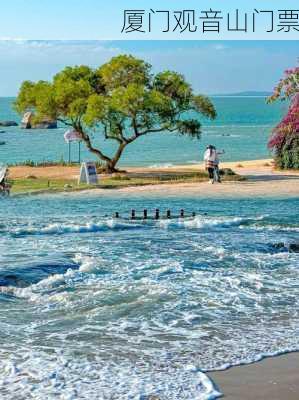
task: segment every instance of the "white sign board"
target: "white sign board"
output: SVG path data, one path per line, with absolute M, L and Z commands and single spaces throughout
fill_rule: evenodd
M 0 164 L 0 182 L 2 182 L 6 176 L 7 172 L 7 167 L 5 166 L 1 166 Z
M 64 137 L 65 141 L 68 142 L 74 141 L 78 141 L 82 140 L 82 137 L 80 133 L 74 130 L 69 130 L 65 132 Z
M 98 182 L 98 178 L 97 174 L 96 165 L 94 162 L 83 162 L 81 165 L 79 181 L 79 185 L 80 183 L 93 184 L 97 184 Z

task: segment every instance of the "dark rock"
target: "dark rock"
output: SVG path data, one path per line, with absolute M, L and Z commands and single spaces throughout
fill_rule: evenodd
M 48 277 L 52 275 L 59 274 L 64 274 L 68 269 L 77 270 L 79 269 L 79 265 L 69 260 L 57 260 L 47 260 L 43 262 L 29 262 L 23 265 L 17 266 L 13 268 L 5 268 L 1 269 L 0 274 L 0 287 L 6 287 L 10 286 L 23 288 L 35 284 Z
M 41 122 L 40 122 L 33 125 L 32 128 L 35 129 L 57 129 L 57 121 L 46 120 Z
M 288 247 L 290 252 L 295 253 L 299 253 L 299 243 L 290 243 Z
M 277 250 L 283 250 L 288 251 L 292 253 L 299 253 L 299 243 L 292 243 L 288 244 L 281 242 L 279 243 L 272 244 L 272 247 Z
M 286 248 L 285 244 L 282 242 L 278 243 L 275 243 L 271 245 L 274 249 L 281 249 Z
M 7 127 L 14 126 L 18 126 L 18 124 L 14 121 L 0 121 L 0 126 Z
M 57 129 L 57 121 L 51 119 L 45 118 L 42 120 L 38 122 L 34 122 L 34 114 L 31 112 L 26 112 L 23 117 L 21 124 L 21 128 L 24 129 Z

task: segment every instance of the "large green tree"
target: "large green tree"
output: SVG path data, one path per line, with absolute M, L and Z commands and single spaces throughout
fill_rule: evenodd
M 200 95 L 195 95 L 190 85 L 181 74 L 170 71 L 161 72 L 155 75 L 151 73 L 151 65 L 139 59 L 126 55 L 121 55 L 113 58 L 107 63 L 96 69 L 85 66 L 68 67 L 55 75 L 52 82 L 39 81 L 35 83 L 28 81 L 23 82 L 15 104 L 16 110 L 20 113 L 33 110 L 36 121 L 46 118 L 52 118 L 72 127 L 79 132 L 88 149 L 99 158 L 103 165 L 103 169 L 110 173 L 116 171 L 116 166 L 125 148 L 140 137 L 157 132 L 172 132 L 200 139 L 201 129 L 199 114 L 211 118 L 215 118 L 216 112 L 212 103 L 207 97 Z M 117 144 L 115 153 L 111 156 L 104 153 L 100 146 L 95 144 L 93 139 L 94 133 L 103 135 L 105 139 L 113 141 Z

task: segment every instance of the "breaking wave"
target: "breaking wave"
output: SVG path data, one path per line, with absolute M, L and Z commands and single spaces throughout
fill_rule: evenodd
M 180 218 L 169 219 L 163 218 L 158 221 L 150 220 L 152 219 L 144 220 L 114 219 L 103 219 L 98 222 L 88 222 L 84 224 L 72 223 L 53 223 L 43 226 L 35 226 L 30 223 L 30 226 L 13 228 L 8 230 L 9 234 L 14 237 L 18 237 L 34 235 L 59 235 L 79 233 L 92 233 L 103 232 L 111 230 L 127 230 L 141 228 L 146 228 L 147 226 L 172 227 L 196 229 L 222 228 L 249 226 L 251 223 L 253 228 L 255 227 L 255 222 L 264 220 L 265 216 L 260 216 L 256 218 L 240 217 L 208 217 L 200 215 L 194 218 L 188 217 L 184 219 Z M 278 227 L 270 226 L 269 229 L 275 229 Z M 288 228 L 291 230 L 298 230 L 298 228 Z M 257 230 L 261 227 L 257 226 Z
M 88 209 L 93 215 L 85 214 L 85 206 L 76 197 L 73 201 L 54 196 L 51 200 L 24 200 L 18 217 L 14 208 L 1 220 L 0 257 L 0 294 L 1 314 L 0 325 L 2 344 L 0 351 L 0 397 L 4 400 L 31 398 L 38 400 L 50 399 L 129 400 L 210 400 L 221 396 L 208 377 L 208 372 L 257 361 L 261 358 L 299 349 L 299 287 L 299 261 L 297 253 L 289 252 L 285 244 L 298 242 L 298 218 L 295 207 L 271 201 L 270 205 L 261 201 L 253 207 L 252 203 L 210 202 L 206 208 L 202 200 L 190 199 L 171 204 L 161 200 L 160 208 L 195 210 L 198 215 L 194 218 L 148 221 L 102 218 L 101 214 L 112 215 L 113 210 L 121 209 L 120 203 L 107 199 L 89 199 Z M 126 209 L 154 209 L 156 205 L 143 200 L 125 203 Z M 56 210 L 60 208 L 66 212 L 57 214 Z M 237 204 L 242 213 L 235 213 Z

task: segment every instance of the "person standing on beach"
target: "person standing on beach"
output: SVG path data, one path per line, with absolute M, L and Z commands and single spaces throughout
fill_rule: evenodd
M 210 145 L 209 146 L 208 145 L 204 154 L 205 167 L 208 172 L 209 176 L 209 183 L 214 184 L 215 180 L 215 175 L 216 155 L 216 150 L 214 146 Z

